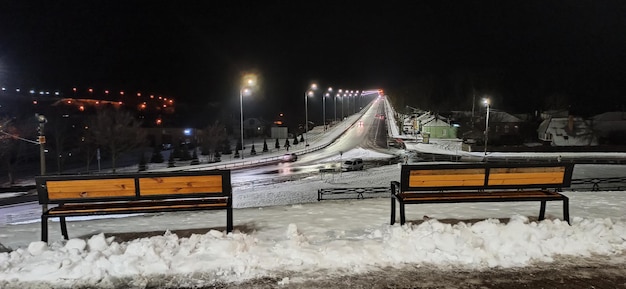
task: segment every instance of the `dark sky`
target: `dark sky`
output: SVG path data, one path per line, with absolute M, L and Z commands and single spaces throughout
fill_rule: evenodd
M 246 113 L 272 115 L 279 112 L 303 113 L 303 95 L 311 80 L 323 87 L 358 89 L 383 88 L 387 91 L 410 86 L 416 79 L 432 73 L 447 75 L 457 71 L 479 71 L 494 69 L 506 75 L 507 87 L 537 86 L 535 72 L 542 75 L 541 86 L 555 89 L 538 90 L 537 94 L 569 92 L 576 97 L 602 97 L 623 105 L 626 57 L 626 1 L 377 1 L 371 4 L 364 1 L 0 1 L 0 84 L 10 87 L 30 87 L 70 91 L 71 87 L 151 92 L 173 96 L 181 106 L 186 105 L 198 111 L 219 103 L 224 109 L 238 115 L 239 79 L 244 72 L 257 72 L 260 77 L 260 90 L 244 104 Z M 535 91 L 523 89 L 509 100 L 511 104 L 523 103 L 524 95 Z M 500 102 L 508 102 L 506 94 Z

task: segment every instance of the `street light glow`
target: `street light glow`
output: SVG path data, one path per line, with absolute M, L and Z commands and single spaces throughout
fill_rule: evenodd
M 240 125 L 241 147 L 241 159 L 245 158 L 244 157 L 244 138 L 243 105 L 243 97 L 244 95 L 248 96 L 252 94 L 252 89 L 256 84 L 257 80 L 257 76 L 254 74 L 245 74 L 242 79 L 240 90 Z
M 305 99 L 305 122 L 304 127 L 305 125 L 305 146 L 308 146 L 308 97 L 313 96 L 314 94 L 314 90 L 318 89 L 317 88 L 317 84 L 313 83 L 312 83 L 309 89 L 308 88 L 304 95 Z

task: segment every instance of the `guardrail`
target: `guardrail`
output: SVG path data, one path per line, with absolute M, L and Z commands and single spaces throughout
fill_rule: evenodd
M 390 187 L 359 187 L 357 188 L 328 188 L 318 189 L 318 201 L 323 200 L 325 195 L 328 196 L 335 196 L 326 199 L 341 199 L 352 198 L 361 199 L 378 197 L 389 196 Z M 336 195 L 342 195 L 340 197 Z
M 581 190 L 590 189 L 593 191 L 608 190 L 612 189 L 619 190 L 623 190 L 626 186 L 626 177 L 611 177 L 609 178 L 592 178 L 576 179 L 572 179 L 571 184 L 569 190 L 574 191 L 577 189 Z

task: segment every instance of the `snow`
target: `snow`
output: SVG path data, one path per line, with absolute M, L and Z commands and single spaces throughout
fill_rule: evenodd
M 623 211 L 626 206 L 625 191 L 564 192 L 570 199 L 571 226 L 561 220 L 562 203 L 547 204 L 547 219 L 539 222 L 535 219 L 539 208 L 539 203 L 491 203 L 407 205 L 407 223 L 390 225 L 390 200 L 388 196 L 361 200 L 354 199 L 317 201 L 317 188 L 355 186 L 389 186 L 389 181 L 399 179 L 400 165 L 393 164 L 360 171 L 313 175 L 297 180 L 274 184 L 260 185 L 246 183 L 233 187 L 234 232 L 225 233 L 226 212 L 220 211 L 202 211 L 136 215 L 99 218 L 68 218 L 69 241 L 62 239 L 57 221 L 50 221 L 50 243 L 40 242 L 39 207 L 33 204 L 0 210 L 4 216 L 0 221 L 0 243 L 14 250 L 0 254 L 0 288 L 59 287 L 124 288 L 142 288 L 149 279 L 164 278 L 170 287 L 188 287 L 208 285 L 218 282 L 238 282 L 260 277 L 278 277 L 280 286 L 320 276 L 358 274 L 389 267 L 394 268 L 413 266 L 465 267 L 478 269 L 522 267 L 544 262 L 553 262 L 560 257 L 623 259 L 626 248 L 626 220 Z M 598 171 L 624 175 L 626 165 L 575 165 L 575 178 L 584 178 L 587 171 Z M 343 157 L 384 158 L 389 154 L 358 148 L 345 153 Z M 427 147 L 445 150 L 446 145 L 434 144 Z M 139 237 L 123 238 L 134 233 Z

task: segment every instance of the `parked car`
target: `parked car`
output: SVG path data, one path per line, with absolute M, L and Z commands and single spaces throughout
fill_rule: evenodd
M 363 164 L 363 160 L 360 158 L 354 158 L 352 159 L 346 160 L 342 165 L 341 167 L 343 171 L 350 171 L 363 170 L 364 166 Z
M 297 161 L 298 158 L 296 154 L 295 153 L 291 153 L 289 154 L 284 154 L 282 160 L 285 162 L 293 162 Z

